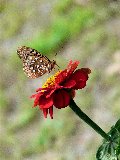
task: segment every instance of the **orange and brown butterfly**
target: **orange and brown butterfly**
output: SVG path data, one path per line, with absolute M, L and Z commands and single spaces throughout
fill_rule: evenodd
M 47 57 L 43 55 L 39 52 L 36 50 L 29 47 L 23 46 L 19 47 L 18 46 L 17 53 L 18 55 L 21 60 L 22 60 L 23 64 L 23 69 L 24 73 L 28 76 L 26 77 L 33 78 L 37 78 L 43 75 L 47 72 L 49 72 L 50 73 L 52 69 L 53 69 L 56 64 L 57 66 L 56 61 L 50 61 Z

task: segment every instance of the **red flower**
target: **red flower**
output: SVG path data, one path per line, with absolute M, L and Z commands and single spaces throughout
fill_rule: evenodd
M 74 98 L 75 94 L 75 90 L 81 89 L 85 87 L 86 86 L 86 82 L 88 79 L 88 74 L 92 73 L 91 72 L 89 68 L 82 68 L 75 71 L 79 63 L 79 61 L 75 61 L 75 62 L 70 61 L 66 69 L 62 71 L 57 72 L 54 76 L 50 77 L 46 82 L 43 87 L 36 90 L 37 93 L 31 96 L 31 98 L 35 98 L 34 103 L 34 107 L 38 105 L 41 110 L 43 110 L 44 116 L 46 119 L 47 117 L 48 111 L 49 113 L 51 118 L 53 118 L 53 106 L 54 106 L 59 109 L 67 107 L 69 105 L 71 97 L 72 98 Z

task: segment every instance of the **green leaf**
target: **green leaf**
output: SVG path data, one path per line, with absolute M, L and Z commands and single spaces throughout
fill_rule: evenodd
M 96 155 L 96 159 L 99 160 L 119 160 L 118 157 L 118 156 L 120 153 L 120 120 L 118 120 L 116 124 L 112 127 L 111 128 L 111 129 L 108 134 L 111 138 L 108 142 L 108 140 L 104 140 L 103 143 L 99 148 Z

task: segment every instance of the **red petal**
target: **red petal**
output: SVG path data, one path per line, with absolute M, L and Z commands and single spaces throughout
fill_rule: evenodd
M 50 108 L 53 104 L 53 102 L 52 97 L 46 98 L 45 94 L 44 96 L 43 94 L 39 99 L 39 105 L 41 109 L 46 108 Z
M 47 91 L 51 90 L 51 87 L 46 88 L 48 87 L 44 88 L 39 88 L 35 91 L 37 92 L 41 91 L 45 90 L 43 91 Z M 43 92 L 42 91 L 42 93 L 43 93 Z
M 66 74 L 67 70 L 66 69 L 62 71 L 58 74 L 56 80 L 55 78 L 55 83 L 58 84 L 59 84 L 65 80 L 66 78 Z
M 43 113 L 45 118 L 47 118 L 48 110 L 49 109 L 43 109 Z
M 92 71 L 88 68 L 81 68 L 81 70 L 87 74 L 90 74 L 91 72 Z
M 56 84 L 59 84 L 65 81 L 66 79 L 67 78 L 72 74 L 77 67 L 79 63 L 79 61 L 73 61 L 75 62 L 70 61 L 67 67 L 67 69 L 66 69 L 61 72 L 60 73 L 57 77 L 55 81 Z
M 76 86 L 72 88 L 76 89 L 81 89 L 85 87 L 86 85 L 86 81 L 78 81 L 76 85 L 74 85 Z
M 48 98 L 53 94 L 56 89 L 55 88 L 53 89 L 47 93 L 46 98 Z
M 69 105 L 70 101 L 70 96 L 67 91 L 63 90 L 59 90 L 55 92 L 53 96 L 53 105 L 57 108 L 62 109 L 60 108 L 64 108 Z
M 67 68 L 67 74 L 68 76 L 73 73 L 75 69 L 76 69 L 80 62 L 78 61 L 71 62 L 73 61 L 71 60 L 68 65 Z
M 37 92 L 43 90 L 43 88 L 39 88 L 35 91 Z
M 35 98 L 41 94 L 40 91 L 39 93 L 34 94 L 29 98 Z
M 38 105 L 39 105 L 39 97 L 36 97 L 35 101 L 34 99 L 34 107 Z
M 51 119 L 53 119 L 53 106 L 49 108 L 49 112 Z
M 64 88 L 65 87 L 58 85 L 60 84 L 55 84 L 54 88 L 50 89 L 52 90 L 46 91 L 47 95 L 46 93 L 46 98 L 49 98 L 51 95 L 52 97 L 52 95 L 56 90 Z
M 36 96 L 36 94 L 33 95 L 29 97 L 31 98 L 35 98 Z
M 73 80 L 69 80 L 62 86 L 65 88 L 71 88 L 75 86 L 76 84 L 77 83 Z
M 39 106 L 39 100 L 40 96 L 44 93 L 39 92 L 39 93 L 33 95 L 29 98 L 35 98 L 34 102 L 34 106 L 33 107 L 37 106 L 38 104 Z
M 75 71 L 70 77 L 70 79 L 77 81 L 75 82 L 80 81 L 87 81 L 88 79 L 88 74 L 81 69 L 79 69 Z

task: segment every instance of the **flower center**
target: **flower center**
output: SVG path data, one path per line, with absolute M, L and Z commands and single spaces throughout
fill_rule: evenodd
M 62 71 L 61 70 L 57 72 L 56 71 L 55 75 L 52 76 L 47 79 L 45 83 L 42 87 L 44 90 L 44 88 L 53 87 L 55 85 L 55 81 L 57 77 Z

